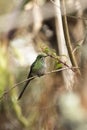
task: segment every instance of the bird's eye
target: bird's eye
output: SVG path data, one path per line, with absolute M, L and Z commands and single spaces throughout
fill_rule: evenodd
M 39 58 L 42 59 L 42 57 Z

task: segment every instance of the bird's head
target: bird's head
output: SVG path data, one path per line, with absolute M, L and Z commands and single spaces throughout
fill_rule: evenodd
M 44 54 L 39 54 L 37 57 L 38 61 L 39 59 L 43 59 L 48 56 Z
M 43 58 L 44 56 L 44 58 L 48 56 L 44 54 L 40 54 L 36 57 L 39 59 Z

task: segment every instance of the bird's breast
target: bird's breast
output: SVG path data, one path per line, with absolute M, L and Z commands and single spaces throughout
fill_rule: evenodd
M 39 69 L 38 72 L 38 74 L 36 75 L 41 76 L 45 74 L 46 67 L 46 64 L 44 62 Z

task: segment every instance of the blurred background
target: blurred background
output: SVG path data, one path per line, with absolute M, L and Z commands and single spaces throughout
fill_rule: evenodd
M 0 130 L 54 130 L 87 130 L 87 69 L 87 22 L 87 0 L 54 0 L 56 1 L 48 0 L 0 0 Z M 16 84 L 26 79 L 30 69 L 31 64 L 33 63 L 39 53 L 42 53 L 44 47 L 48 47 L 52 52 L 65 57 L 63 62 L 70 66 L 79 67 L 79 72 L 74 72 L 70 69 L 60 72 L 53 73 L 48 75 L 41 76 L 40 78 L 36 78 L 30 83 L 23 96 L 19 102 L 17 99 L 25 83 L 17 85 Z M 49 57 L 46 61 L 47 71 L 51 71 L 59 68 L 57 64 L 59 62 Z M 64 19 L 66 19 L 67 29 L 65 29 L 64 23 Z M 67 40 L 66 34 L 68 28 L 69 39 Z M 69 46 L 67 44 L 70 39 Z

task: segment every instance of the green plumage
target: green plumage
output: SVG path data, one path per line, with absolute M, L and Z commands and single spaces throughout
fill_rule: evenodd
M 28 75 L 27 79 L 31 77 L 36 76 L 36 75 L 39 76 L 43 75 L 45 72 L 45 58 L 46 56 L 42 54 L 41 54 L 39 55 L 38 55 L 36 59 L 32 65 L 31 66 L 30 71 Z M 25 85 L 23 89 L 18 98 L 18 100 L 21 98 L 26 88 L 30 81 L 31 80 L 28 80 Z

